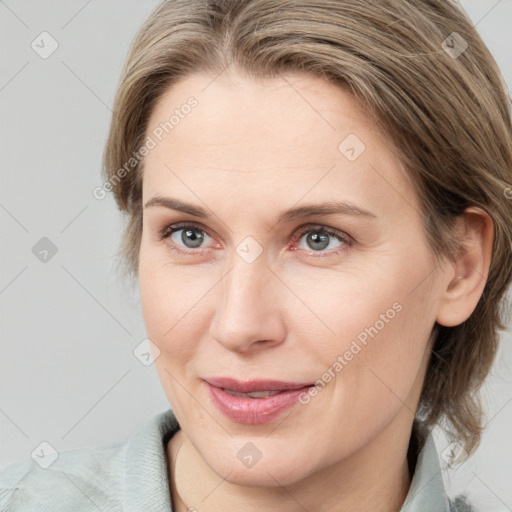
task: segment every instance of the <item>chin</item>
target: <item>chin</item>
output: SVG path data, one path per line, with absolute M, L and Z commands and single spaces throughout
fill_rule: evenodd
M 278 450 L 262 447 L 259 460 L 250 460 L 250 453 L 254 457 L 258 457 L 255 445 L 259 443 L 256 439 L 254 443 L 249 439 L 233 438 L 230 442 L 226 443 L 225 448 L 214 452 L 201 453 L 202 457 L 214 472 L 229 483 L 251 487 L 276 487 L 292 485 L 309 476 L 304 472 L 307 468 L 308 474 L 315 471 L 311 460 L 300 460 L 294 455 L 299 453 L 299 449 Z M 270 453 L 265 455 L 266 450 Z
M 255 487 L 276 488 L 293 485 L 307 476 L 299 473 L 296 467 L 276 467 L 276 465 L 270 462 L 264 463 L 260 461 L 257 468 L 242 468 L 232 465 L 216 469 L 217 474 L 231 484 L 249 487 Z

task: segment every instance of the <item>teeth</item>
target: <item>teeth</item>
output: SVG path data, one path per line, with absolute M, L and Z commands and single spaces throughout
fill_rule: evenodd
M 222 388 L 225 392 L 235 396 L 247 397 L 256 398 L 265 398 L 269 396 L 272 396 L 279 393 L 281 391 L 260 391 L 244 393 L 237 392 L 229 389 Z

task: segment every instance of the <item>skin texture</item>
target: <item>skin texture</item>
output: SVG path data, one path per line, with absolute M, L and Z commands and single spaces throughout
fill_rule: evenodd
M 457 325 L 471 315 L 483 290 L 491 256 L 493 222 L 479 209 L 469 209 L 458 225 L 468 249 L 457 261 L 436 266 L 427 247 L 418 200 L 388 139 L 348 92 L 321 79 L 296 73 L 259 81 L 230 72 L 217 77 L 198 74 L 184 78 L 162 95 L 149 120 L 148 134 L 193 95 L 199 103 L 147 155 L 144 168 L 143 204 L 156 196 L 171 196 L 206 209 L 210 217 L 200 218 L 159 206 L 145 207 L 139 261 L 139 286 L 147 334 L 160 352 L 154 363 L 163 387 L 182 429 L 168 444 L 172 497 L 176 511 L 271 510 L 283 512 L 305 510 L 399 511 L 411 483 L 405 455 L 428 361 L 433 324 Z M 202 378 L 215 375 L 246 380 L 269 378 L 297 382 L 316 382 L 363 331 L 376 323 L 395 303 L 402 307 L 307 404 L 298 404 L 267 425 L 243 425 L 227 419 L 211 402 Z M 292 207 L 344 199 L 374 213 L 375 217 L 335 214 L 277 222 L 280 213 Z M 198 249 L 182 230 L 163 240 L 158 234 L 171 224 L 186 221 L 198 224 L 204 237 Z M 329 244 L 319 249 L 310 238 L 323 226 L 351 236 L 351 245 L 329 235 Z M 351 133 L 364 143 L 365 149 L 353 162 L 337 147 Z M 250 236 L 263 251 L 251 264 L 237 253 L 237 246 Z M 245 467 L 236 454 L 249 441 L 263 454 L 253 467 Z M 309 225 L 311 230 L 300 234 L 298 229 Z M 172 246 L 188 252 L 180 255 Z

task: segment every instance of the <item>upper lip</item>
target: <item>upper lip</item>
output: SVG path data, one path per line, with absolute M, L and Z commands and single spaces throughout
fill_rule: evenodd
M 240 381 L 233 378 L 223 377 L 210 377 L 203 379 L 214 387 L 227 389 L 238 392 L 243 393 L 262 391 L 278 391 L 298 389 L 313 385 L 309 383 L 287 382 L 283 381 L 266 379 L 262 380 Z

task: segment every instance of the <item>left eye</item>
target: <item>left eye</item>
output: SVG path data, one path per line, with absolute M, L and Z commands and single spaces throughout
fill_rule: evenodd
M 298 234 L 294 239 L 302 240 L 304 237 L 305 243 L 310 246 L 303 249 L 306 250 L 323 253 L 324 252 L 337 254 L 344 250 L 353 243 L 351 238 L 345 233 L 322 226 L 308 226 L 301 229 Z M 340 243 L 334 247 L 331 247 L 332 251 L 324 251 L 329 247 L 331 239 L 337 239 Z
M 301 249 L 312 252 L 325 252 L 337 254 L 345 249 L 353 243 L 352 239 L 345 233 L 322 226 L 307 226 L 300 229 L 297 234 L 293 237 L 293 241 L 302 240 L 306 234 L 305 240 L 309 247 L 297 247 Z M 182 253 L 198 252 L 192 249 L 204 249 L 201 245 L 205 240 L 211 238 L 202 228 L 197 225 L 191 224 L 184 224 L 180 225 L 172 225 L 165 228 L 161 234 L 161 239 L 171 238 L 173 244 L 172 249 Z M 339 244 L 334 247 L 331 247 L 329 251 L 325 251 L 329 246 L 332 239 L 338 240 Z M 183 246 L 186 250 L 179 248 Z M 181 236 L 177 234 L 181 232 Z

